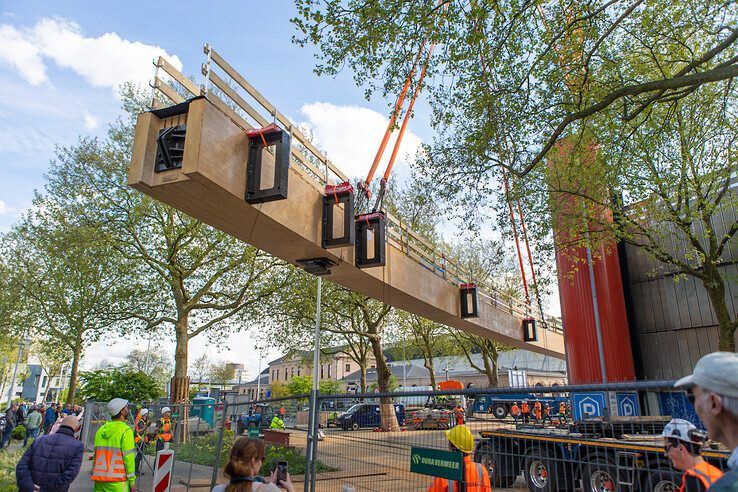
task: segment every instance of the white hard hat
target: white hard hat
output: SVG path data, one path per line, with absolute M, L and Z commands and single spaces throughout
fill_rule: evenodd
M 167 406 L 162 408 L 162 414 L 166 413 L 167 412 L 171 412 L 171 411 L 170 407 Z
M 700 443 L 704 441 L 702 434 L 695 425 L 688 421 L 683 419 L 672 419 L 664 428 L 662 435 L 665 438 L 671 438 L 683 441 L 689 443 Z
M 128 406 L 128 400 L 121 398 L 114 398 L 108 403 L 107 408 L 108 413 L 112 416 L 118 415 L 124 407 Z
M 149 411 L 147 408 L 143 408 L 142 410 L 141 408 L 140 415 L 142 416 L 146 415 L 150 412 Z

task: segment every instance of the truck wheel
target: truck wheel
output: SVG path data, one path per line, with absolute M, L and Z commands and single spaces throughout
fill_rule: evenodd
M 617 470 L 615 465 L 606 458 L 597 456 L 590 461 L 584 466 L 582 477 L 583 492 L 605 492 L 621 491 L 625 490 L 617 485 Z
M 499 403 L 495 403 L 492 409 L 492 412 L 496 418 L 501 420 L 503 419 L 508 415 L 509 411 L 506 405 Z
M 517 476 L 503 476 L 496 472 L 500 470 L 499 457 L 493 452 L 489 446 L 485 446 L 476 452 L 480 454 L 480 463 L 487 468 L 492 486 L 497 487 L 507 488 L 512 486 L 516 480 Z
M 555 459 L 551 458 L 546 450 L 539 448 L 533 448 L 528 453 L 525 459 L 523 471 L 524 477 L 530 491 L 554 492 L 559 490 L 557 482 L 557 465 Z
M 359 429 L 359 424 L 357 422 L 353 422 L 351 425 L 351 430 L 356 431 Z
M 653 470 L 644 475 L 643 482 L 643 486 L 642 490 L 646 490 L 656 492 L 677 492 L 681 486 L 681 475 L 677 472 L 666 470 Z

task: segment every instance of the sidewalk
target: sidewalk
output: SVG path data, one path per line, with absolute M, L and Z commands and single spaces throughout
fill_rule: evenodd
M 212 468 L 207 466 L 179 462 L 175 462 L 171 492 L 182 492 L 187 490 L 187 481 L 190 476 L 192 484 L 189 488 L 190 490 L 209 491 L 212 472 Z M 85 454 L 80 472 L 70 488 L 70 492 L 87 492 L 92 490 L 93 484 L 90 478 L 92 467 L 91 452 L 85 452 Z M 153 475 L 149 468 L 144 463 L 145 474 L 138 479 L 137 486 L 140 491 L 148 491 L 152 490 L 152 483 Z M 153 457 L 148 457 L 151 464 L 153 465 Z

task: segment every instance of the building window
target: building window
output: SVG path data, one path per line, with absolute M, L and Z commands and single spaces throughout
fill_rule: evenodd
M 297 375 L 300 376 L 301 374 L 301 369 L 299 366 L 297 369 Z
M 48 376 L 43 376 L 42 383 L 42 385 L 41 386 L 45 388 L 47 384 Z
M 332 364 L 329 364 L 328 367 L 328 378 L 330 379 L 332 375 L 331 374 Z
M 345 370 L 348 374 L 351 370 L 351 366 L 350 363 L 347 363 L 345 366 Z
M 323 379 L 324 377 L 324 365 L 321 364 L 320 373 L 320 379 Z
M 293 366 L 291 369 L 291 377 L 294 377 L 295 368 Z
M 372 369 L 376 369 L 376 366 L 375 365 L 371 365 L 370 368 Z

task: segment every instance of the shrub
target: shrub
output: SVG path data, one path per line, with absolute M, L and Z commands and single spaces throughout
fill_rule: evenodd
M 12 439 L 21 440 L 25 438 L 26 428 L 21 424 L 15 427 L 12 431 L 11 436 Z

